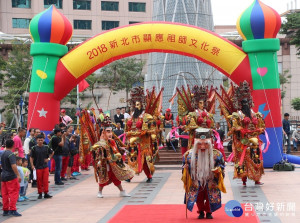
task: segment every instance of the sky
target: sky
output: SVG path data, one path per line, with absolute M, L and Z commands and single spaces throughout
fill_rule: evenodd
M 254 0 L 211 0 L 213 14 L 214 20 L 214 25 L 235 25 L 238 18 L 242 12 L 246 9 L 252 4 Z M 289 8 L 290 10 L 292 4 L 295 9 L 295 0 L 261 0 L 264 4 L 269 6 L 276 10 L 279 14 L 283 13 L 283 12 L 287 11 L 287 4 L 289 4 Z M 300 0 L 296 0 L 297 4 L 297 8 L 300 8 Z

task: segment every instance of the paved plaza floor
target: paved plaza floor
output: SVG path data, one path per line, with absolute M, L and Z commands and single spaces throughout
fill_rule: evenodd
M 133 196 L 126 198 L 119 197 L 119 191 L 114 185 L 110 185 L 104 188 L 103 192 L 104 198 L 97 198 L 98 186 L 97 186 L 92 168 L 88 171 L 82 171 L 82 175 L 78 177 L 79 180 L 68 181 L 64 186 L 53 186 L 53 175 L 50 175 L 50 193 L 54 198 L 46 200 L 47 199 L 37 200 L 37 188 L 29 188 L 28 193 L 29 201 L 20 202 L 16 205 L 23 217 L 0 217 L 0 222 L 10 223 L 15 222 L 60 222 L 58 223 L 69 222 L 75 223 L 80 222 L 90 223 L 101 222 L 107 222 L 125 205 L 162 204 L 183 204 L 184 192 L 183 185 L 181 181 L 181 171 L 180 166 L 158 166 L 151 183 L 145 183 L 146 179 L 144 174 L 134 177 L 131 183 L 123 182 L 122 184 L 125 190 Z M 275 223 L 279 222 L 286 223 L 300 223 L 300 168 L 298 165 L 295 171 L 289 172 L 276 172 L 270 169 L 266 169 L 262 181 L 265 184 L 261 186 L 255 186 L 253 181 L 249 181 L 247 187 L 243 187 L 240 181 L 232 179 L 233 171 L 233 166 L 227 165 L 226 170 L 225 184 L 227 189 L 227 193 L 222 195 L 222 203 L 226 204 L 229 200 L 236 200 L 241 203 L 252 204 L 254 205 L 247 208 L 255 208 L 257 214 L 261 222 L 266 222 Z M 130 221 L 124 218 L 124 223 L 129 222 L 134 222 L 134 218 Z M 145 219 L 144 223 L 152 221 Z

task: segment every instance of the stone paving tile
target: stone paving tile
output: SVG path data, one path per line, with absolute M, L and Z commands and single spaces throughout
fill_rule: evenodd
M 57 222 L 61 223 L 65 222 L 80 223 L 78 222 L 93 223 L 98 222 L 123 200 L 119 195 L 118 189 L 112 185 L 106 186 L 103 192 L 105 197 L 102 199 L 97 198 L 98 187 L 93 176 L 93 169 L 83 174 L 91 174 L 88 178 L 75 185 L 61 191 L 55 191 L 55 196 L 49 200 L 43 200 L 21 212 L 23 216 L 19 218 L 15 218 L 11 217 L 4 221 L 6 223 L 20 222 L 24 223 L 31 222 Z M 279 216 L 282 223 L 300 223 L 300 168 L 298 167 L 294 172 L 275 172 L 268 168 L 262 180 L 265 184 L 260 188 L 268 201 L 277 204 L 282 202 L 295 204 L 295 216 L 280 216 L 280 211 L 275 211 Z M 183 185 L 181 181 L 181 174 L 180 165 L 165 169 L 159 168 L 156 173 L 169 174 L 167 180 L 152 200 L 152 204 L 182 204 L 184 195 Z M 225 185 L 227 189 L 227 193 L 222 195 L 222 204 L 230 200 L 235 199 L 234 194 L 229 176 L 233 170 L 233 166 L 227 166 L 226 170 Z M 124 182 L 122 185 L 127 192 L 133 192 L 138 187 L 144 187 L 145 175 L 142 174 L 134 177 L 131 183 Z M 29 188 L 28 193 L 32 193 L 36 196 L 36 188 Z M 49 178 L 52 182 L 53 175 Z M 233 190 L 241 190 L 238 187 Z M 146 194 L 137 196 L 149 196 Z

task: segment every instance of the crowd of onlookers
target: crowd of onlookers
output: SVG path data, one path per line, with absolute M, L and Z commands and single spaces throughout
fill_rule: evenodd
M 16 203 L 28 200 L 26 192 L 29 186 L 37 189 L 38 195 L 38 199 L 44 198 L 48 199 L 52 197 L 49 193 L 49 175 L 53 172 L 55 185 L 64 185 L 64 181 L 72 180 L 76 180 L 76 176 L 80 175 L 79 150 L 80 138 L 78 129 L 74 129 L 71 118 L 65 114 L 65 109 L 61 110 L 60 123 L 54 127 L 53 131 L 47 135 L 38 128 L 32 128 L 27 131 L 25 128 L 19 128 L 16 133 L 4 133 L 5 124 L 1 123 L 0 129 L 0 133 L 2 137 L 2 146 L 0 151 L 1 161 L 1 191 L 3 211 L 3 216 L 22 216 L 17 212 Z M 88 170 L 91 160 L 89 156 L 86 156 L 86 160 L 81 165 L 81 170 Z

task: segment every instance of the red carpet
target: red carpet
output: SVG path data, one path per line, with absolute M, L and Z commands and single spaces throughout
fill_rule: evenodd
M 245 215 L 245 209 L 243 203 L 242 205 L 244 212 L 241 217 L 230 217 L 225 213 L 224 209 L 225 203 L 220 209 L 213 213 L 214 219 L 197 219 L 198 215 L 197 212 L 197 208 L 195 205 L 193 212 L 188 212 L 188 219 L 185 218 L 185 205 L 176 205 L 127 205 L 122 208 L 108 223 L 149 223 L 160 222 L 165 223 L 170 222 L 174 223 L 178 222 L 207 222 L 230 223 L 234 223 L 238 222 L 247 223 L 255 223 L 260 222 L 256 215 L 253 207 L 253 211 L 247 211 L 246 213 L 248 216 Z

